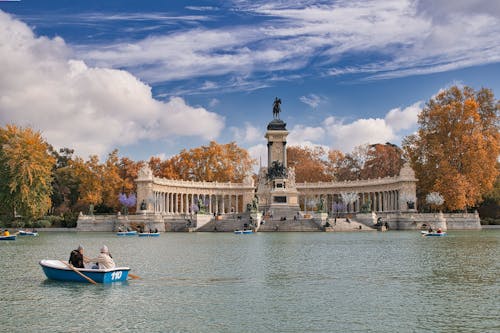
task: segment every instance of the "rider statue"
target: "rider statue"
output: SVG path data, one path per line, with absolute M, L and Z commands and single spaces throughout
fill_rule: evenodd
M 274 119 L 279 119 L 279 114 L 281 111 L 280 105 L 282 100 L 277 97 L 276 96 L 273 105 L 273 115 Z

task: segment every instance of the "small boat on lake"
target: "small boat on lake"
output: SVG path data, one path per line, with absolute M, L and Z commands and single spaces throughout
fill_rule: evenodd
M 158 232 L 154 233 L 138 233 L 138 236 L 141 237 L 159 237 L 160 235 L 160 233 Z
M 254 231 L 250 229 L 248 230 L 235 230 L 234 233 L 237 234 L 252 234 L 253 232 Z
M 0 241 L 3 240 L 16 240 L 16 235 L 11 235 L 7 236 L 0 236 Z
M 120 231 L 116 233 L 119 236 L 133 236 L 137 235 L 138 232 L 134 230 L 130 231 Z
M 442 237 L 447 235 L 446 232 L 435 232 L 421 231 L 422 236 L 429 237 Z
M 21 230 L 19 230 L 18 235 L 21 236 L 37 236 L 39 235 L 38 232 L 32 232 Z
M 43 270 L 48 279 L 63 281 L 84 282 L 89 281 L 84 277 L 86 277 L 98 283 L 106 283 L 126 281 L 130 270 L 130 267 L 117 267 L 113 269 L 93 269 L 75 268 L 59 260 L 51 260 L 45 259 L 40 261 Z

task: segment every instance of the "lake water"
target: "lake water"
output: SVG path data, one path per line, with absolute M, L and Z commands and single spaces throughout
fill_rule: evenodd
M 447 237 L 421 237 L 418 232 L 300 233 L 259 233 L 251 235 L 236 235 L 228 233 L 164 233 L 158 238 L 119 237 L 112 233 L 58 233 L 46 232 L 35 238 L 25 237 L 13 242 L 0 241 L 0 332 L 341 332 L 500 332 L 500 230 L 479 231 L 449 232 Z M 85 283 L 67 283 L 47 280 L 38 263 L 42 259 L 68 259 L 69 252 L 83 243 L 87 255 L 96 256 L 101 245 L 106 243 L 118 265 L 132 267 L 131 273 L 138 275 L 143 279 L 108 285 L 93 285 Z

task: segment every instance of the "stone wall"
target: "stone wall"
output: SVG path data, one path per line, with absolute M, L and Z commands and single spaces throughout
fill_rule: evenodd
M 430 226 L 434 229 L 440 228 L 443 230 L 480 230 L 481 228 L 479 215 L 475 213 L 446 214 L 442 213 L 423 213 L 404 212 L 400 213 L 377 213 L 377 217 L 382 217 L 382 223 L 388 222 L 389 228 L 395 230 L 417 230 L 430 227 Z
M 215 227 L 217 231 L 231 231 L 240 227 L 245 223 L 249 223 L 249 216 L 244 215 L 244 219 L 238 220 L 228 215 L 222 221 L 214 221 L 211 215 L 201 215 L 198 219 L 196 215 L 192 220 L 186 215 L 136 214 L 138 215 L 80 215 L 77 225 L 77 231 L 93 231 L 112 232 L 117 231 L 120 226 L 130 227 L 134 228 L 140 225 L 144 226 L 146 231 L 157 229 L 161 232 L 182 232 L 200 229 L 205 230 L 203 226 L 210 226 L 210 230 Z M 479 215 L 475 213 L 452 214 L 404 212 L 400 213 L 381 213 L 373 214 L 356 214 L 352 217 L 353 221 L 371 227 L 375 224 L 378 218 L 382 217 L 382 223 L 388 223 L 390 230 L 414 230 L 425 229 L 430 226 L 434 229 L 440 228 L 444 230 L 481 230 Z M 312 225 L 307 224 L 307 228 L 303 229 L 304 220 L 295 227 L 292 219 L 278 225 L 278 230 L 283 231 L 285 227 L 299 231 L 312 229 Z M 325 222 L 317 217 L 310 221 L 319 229 Z M 264 228 L 267 232 L 277 229 L 269 224 Z

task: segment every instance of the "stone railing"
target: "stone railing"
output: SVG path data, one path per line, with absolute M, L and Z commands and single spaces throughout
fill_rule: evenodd
M 222 182 L 207 182 L 203 181 L 199 182 L 195 181 L 173 180 L 169 179 L 154 177 L 152 182 L 157 185 L 162 185 L 175 187 L 188 188 L 218 189 L 252 189 L 255 187 L 251 184 L 240 183 Z
M 411 178 L 405 177 L 397 176 L 395 177 L 387 177 L 375 179 L 357 180 L 350 181 L 346 181 L 338 182 L 340 181 L 324 182 L 317 182 L 311 183 L 307 182 L 301 183 L 296 183 L 297 189 L 299 189 L 330 188 L 334 187 L 339 189 L 346 188 L 365 187 L 370 186 L 378 186 L 383 185 L 396 184 L 402 182 L 415 182 L 417 179 L 409 177 Z

